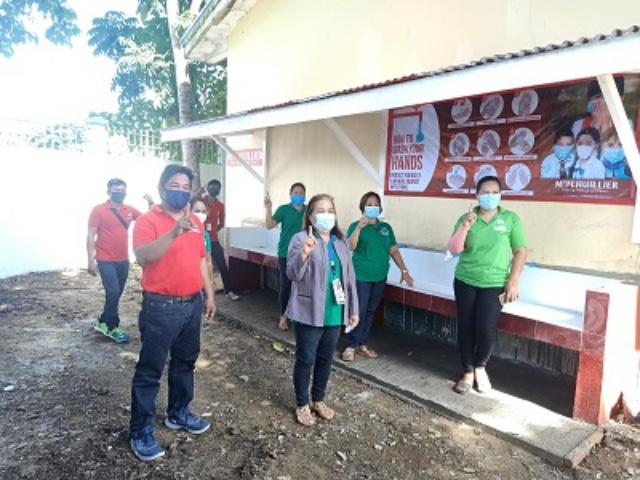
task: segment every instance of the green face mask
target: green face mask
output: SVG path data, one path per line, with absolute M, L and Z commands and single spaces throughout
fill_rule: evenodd
M 214 187 L 209 187 L 207 190 L 210 196 L 211 195 L 212 197 L 216 197 L 218 196 L 220 192 L 220 188 Z

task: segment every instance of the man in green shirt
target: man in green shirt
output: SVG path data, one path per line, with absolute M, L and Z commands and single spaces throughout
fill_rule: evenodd
M 285 314 L 290 295 L 291 287 L 291 282 L 286 274 L 286 263 L 289 245 L 293 236 L 297 233 L 301 231 L 306 208 L 304 203 L 305 201 L 306 189 L 302 183 L 296 182 L 290 187 L 290 203 L 279 206 L 275 213 L 272 213 L 272 203 L 268 192 L 265 198 L 264 204 L 266 209 L 265 216 L 265 224 L 268 229 L 272 229 L 281 223 L 281 232 L 278 247 L 278 253 L 280 277 L 279 299 L 280 303 L 280 313 L 279 328 L 282 330 L 288 330 L 288 320 Z

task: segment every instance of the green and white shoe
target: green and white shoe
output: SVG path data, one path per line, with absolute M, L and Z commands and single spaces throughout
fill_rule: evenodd
M 107 326 L 106 323 L 102 322 L 97 322 L 94 326 L 94 330 L 97 332 L 102 334 L 106 336 L 109 336 L 109 331 Z
M 111 329 L 106 335 L 118 343 L 123 343 L 128 341 L 129 337 L 128 333 L 125 332 L 118 327 L 114 327 L 116 328 Z

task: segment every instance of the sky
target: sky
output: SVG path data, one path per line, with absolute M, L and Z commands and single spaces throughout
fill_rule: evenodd
M 0 55 L 0 120 L 26 120 L 32 122 L 69 122 L 83 124 L 91 111 L 117 111 L 117 94 L 110 89 L 111 81 L 116 65 L 107 58 L 93 56 L 87 42 L 87 31 L 91 28 L 93 18 L 102 16 L 107 10 L 120 10 L 129 15 L 135 15 L 136 0 L 68 0 L 69 5 L 76 11 L 81 34 L 73 40 L 73 47 L 54 46 L 41 36 L 39 43 L 17 46 L 13 57 L 6 59 Z M 36 30 L 42 24 L 42 20 L 36 17 L 34 23 Z

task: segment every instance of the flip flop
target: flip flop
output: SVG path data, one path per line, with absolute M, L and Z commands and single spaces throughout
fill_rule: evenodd
M 456 383 L 453 387 L 453 391 L 461 395 L 463 395 L 467 393 L 471 390 L 473 384 L 465 382 L 461 380 Z

